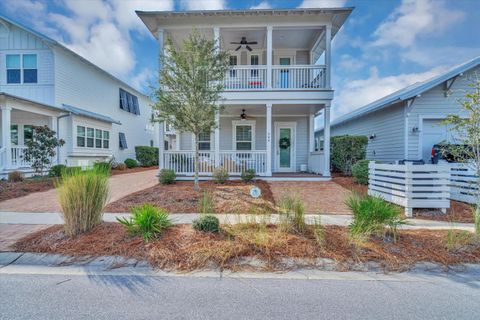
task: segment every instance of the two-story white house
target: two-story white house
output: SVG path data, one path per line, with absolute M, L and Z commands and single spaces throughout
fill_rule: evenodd
M 217 128 L 212 132 L 207 132 L 195 142 L 192 133 L 181 133 L 176 136 L 174 150 L 166 150 L 160 144 L 160 167 L 173 169 L 180 175 L 189 179 L 193 174 L 194 143 L 198 143 L 201 151 L 201 174 L 207 176 L 217 167 L 224 167 L 233 175 L 239 175 L 244 169 L 254 169 L 258 175 L 271 179 L 285 179 L 320 180 L 330 178 L 330 162 L 329 147 L 319 153 L 314 151 L 314 118 L 324 112 L 325 144 L 329 143 L 330 107 L 334 94 L 331 84 L 331 42 L 351 12 L 352 8 L 325 9 L 245 10 L 226 10 L 171 12 L 136 12 L 158 41 L 160 56 L 164 54 L 164 41 L 169 36 L 175 45 L 181 47 L 184 39 L 195 29 L 204 36 L 215 40 L 221 49 L 229 52 L 231 69 L 225 74 L 223 99 L 224 111 L 217 115 Z M 160 130 L 160 141 L 165 140 L 165 130 Z
M 65 145 L 58 150 L 55 162 L 72 166 L 88 166 L 94 162 L 113 156 L 119 161 L 129 158 L 135 158 L 135 145 L 152 145 L 158 140 L 150 123 L 151 113 L 151 101 L 148 97 L 59 43 L 6 17 L 0 16 L 0 105 L 1 111 L 0 134 L 0 178 L 4 177 L 8 171 L 15 170 L 29 171 L 29 164 L 22 158 L 26 142 L 32 138 L 32 126 L 46 125 L 56 131 L 59 138 L 65 140 Z

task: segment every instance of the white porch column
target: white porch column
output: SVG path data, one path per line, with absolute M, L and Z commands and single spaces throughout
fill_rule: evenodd
M 316 138 L 314 137 L 315 131 L 314 125 L 315 117 L 315 116 L 312 112 L 309 116 L 309 152 L 314 152 L 315 150 L 314 139 Z
M 165 123 L 163 122 L 159 122 L 159 172 L 160 174 L 160 170 L 164 168 L 164 163 L 165 141 Z M 159 29 L 157 30 L 157 34 L 159 49 L 159 72 L 161 71 L 163 67 L 164 45 L 164 31 L 163 29 Z
M 324 169 L 323 176 L 327 177 L 331 177 L 330 170 L 330 105 L 326 105 L 324 109 L 324 162 L 325 166 Z
M 326 88 L 329 89 L 331 88 L 331 26 L 327 24 L 326 29 L 326 33 L 325 38 L 326 42 L 325 53 L 326 76 Z
M 215 152 L 215 167 L 220 167 L 220 113 L 218 110 L 215 115 L 215 120 L 216 126 L 214 132 L 215 142 L 214 140 Z
M 8 106 L 1 106 L 2 118 L 2 147 L 6 148 L 5 168 L 9 168 L 12 166 L 12 162 L 11 139 L 11 112 L 12 108 Z
M 272 61 L 273 57 L 272 50 L 272 45 L 273 41 L 272 37 L 273 31 L 273 27 L 271 26 L 267 26 L 267 82 L 267 89 L 271 89 L 272 87 Z
M 271 103 L 266 105 L 266 163 L 266 171 L 265 175 L 267 176 L 271 176 L 272 174 L 272 105 Z
M 50 119 L 50 126 L 51 130 L 55 131 L 57 139 L 59 139 L 58 129 L 57 122 L 58 120 L 57 116 L 51 116 Z M 54 160 L 55 161 L 54 164 L 59 164 L 60 162 L 60 148 L 58 145 L 56 148 L 56 156 Z

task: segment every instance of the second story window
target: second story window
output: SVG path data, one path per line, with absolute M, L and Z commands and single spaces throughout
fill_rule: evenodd
M 139 103 L 138 102 L 138 97 L 120 88 L 119 91 L 119 105 L 120 109 L 127 111 L 136 115 L 140 115 Z
M 6 57 L 7 84 L 18 84 L 20 83 L 33 84 L 38 82 L 37 55 L 35 54 L 26 54 L 22 55 L 18 54 L 7 54 Z
M 229 57 L 229 65 L 232 67 L 237 65 L 238 64 L 238 60 L 237 56 L 233 56 L 233 55 Z M 236 77 L 236 70 L 230 70 L 230 77 Z
M 258 66 L 259 64 L 259 56 L 255 54 L 250 56 L 250 65 L 253 66 Z M 254 69 L 252 70 L 251 71 L 251 77 L 258 77 L 258 70 Z

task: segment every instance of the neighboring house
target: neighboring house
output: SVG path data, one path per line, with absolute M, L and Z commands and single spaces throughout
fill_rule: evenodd
M 416 83 L 360 108 L 333 121 L 331 125 L 331 136 L 347 135 L 363 135 L 369 137 L 367 152 L 367 159 L 391 162 L 404 159 L 417 160 L 423 159 L 426 163 L 430 162 L 432 146 L 440 142 L 454 142 L 455 138 L 452 133 L 442 121 L 450 114 L 460 114 L 461 107 L 457 100 L 462 98 L 472 81 L 480 77 L 480 57 L 478 57 L 424 82 Z M 317 145 L 322 148 L 322 139 L 323 129 L 316 131 Z
M 231 69 L 225 74 L 223 98 L 224 110 L 217 116 L 218 126 L 214 131 L 203 134 L 198 142 L 201 152 L 201 175 L 210 175 L 215 167 L 224 167 L 233 175 L 239 175 L 244 169 L 254 169 L 259 176 L 289 179 L 330 179 L 329 152 L 314 152 L 314 118 L 321 112 L 326 113 L 325 126 L 329 126 L 330 105 L 333 98 L 333 90 L 330 85 L 331 71 L 331 42 L 351 12 L 351 8 L 334 9 L 244 10 L 226 10 L 171 12 L 136 12 L 157 40 L 161 56 L 164 51 L 164 40 L 170 36 L 175 46 L 181 46 L 182 42 L 194 28 L 206 37 L 216 40 L 221 49 L 229 52 Z M 178 175 L 190 178 L 193 174 L 194 137 L 190 132 L 176 135 L 174 152 L 160 147 L 160 167 L 175 169 Z M 324 176 L 298 174 L 303 171 L 315 172 Z
M 113 156 L 120 162 L 129 157 L 135 158 L 134 147 L 138 145 L 152 145 L 155 138 L 153 127 L 150 123 L 151 112 L 150 99 L 146 96 L 57 42 L 8 18 L 0 16 L 0 105 L 1 109 L 0 162 L 0 179 L 7 171 L 20 169 L 29 172 L 29 164 L 23 159 L 24 145 L 32 136 L 32 126 L 47 125 L 58 133 L 59 138 L 64 139 L 66 143 L 59 151 L 55 162 L 72 166 L 88 166 L 94 162 Z

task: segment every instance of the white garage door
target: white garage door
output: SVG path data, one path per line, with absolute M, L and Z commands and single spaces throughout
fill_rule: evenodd
M 422 157 L 425 162 L 429 162 L 431 158 L 431 152 L 433 145 L 443 142 L 455 143 L 454 134 L 448 129 L 447 125 L 442 123 L 443 119 L 424 119 L 423 122 L 422 153 Z

